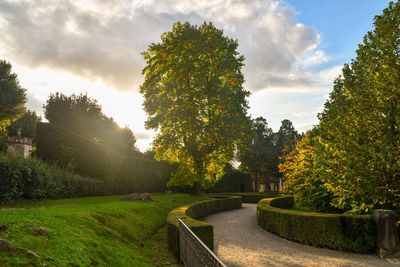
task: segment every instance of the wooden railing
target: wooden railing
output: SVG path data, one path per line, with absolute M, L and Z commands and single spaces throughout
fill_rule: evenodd
M 179 228 L 180 250 L 180 257 L 183 262 L 185 266 L 196 267 L 226 267 L 226 265 L 205 245 L 189 228 L 180 218 L 179 220 Z

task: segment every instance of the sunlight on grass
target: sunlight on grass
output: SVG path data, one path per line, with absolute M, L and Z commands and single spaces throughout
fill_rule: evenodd
M 12 252 L 0 251 L 0 266 L 23 265 L 80 266 L 84 265 L 109 266 L 154 266 L 175 263 L 174 258 L 168 253 L 165 229 L 166 217 L 170 210 L 183 204 L 199 200 L 200 198 L 182 194 L 153 194 L 154 198 L 161 202 L 140 202 L 118 201 L 122 196 L 89 197 L 81 198 L 24 202 L 0 206 L 0 209 L 9 208 L 27 208 L 23 210 L 0 210 L 0 226 L 5 225 L 0 232 L 0 238 L 8 241 L 16 246 L 28 249 L 37 253 L 42 258 L 36 259 L 19 252 Z M 46 236 L 37 235 L 40 227 L 45 229 L 50 233 Z

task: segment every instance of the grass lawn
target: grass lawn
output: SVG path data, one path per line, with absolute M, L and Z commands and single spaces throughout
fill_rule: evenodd
M 0 266 L 17 266 L 21 265 L 38 266 L 152 266 L 177 265 L 167 248 L 166 217 L 169 211 L 178 206 L 191 202 L 197 201 L 201 198 L 183 194 L 153 194 L 154 198 L 161 202 L 140 202 L 118 201 L 122 196 L 91 197 L 70 199 L 35 201 L 0 206 L 0 239 L 5 239 L 13 245 L 30 250 L 38 254 L 41 258 L 36 258 L 19 251 L 0 251 Z M 38 235 L 38 230 L 40 226 L 49 232 L 47 236 Z

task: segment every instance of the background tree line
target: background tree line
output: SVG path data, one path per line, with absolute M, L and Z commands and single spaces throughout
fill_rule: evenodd
M 176 166 L 163 162 L 158 162 L 153 159 L 154 154 L 150 152 L 142 153 L 135 147 L 136 140 L 132 131 L 128 127 L 121 128 L 113 120 L 102 113 L 101 107 L 96 100 L 90 98 L 86 95 L 73 95 L 69 96 L 59 93 L 50 95 L 44 107 L 46 123 L 41 122 L 41 118 L 34 112 L 25 109 L 26 95 L 26 90 L 20 86 L 16 74 L 12 72 L 11 63 L 4 61 L 0 61 L 0 119 L 1 145 L 0 170 L 1 176 L 0 199 L 7 199 L 19 197 L 62 197 L 101 194 L 127 193 L 135 191 L 165 191 L 167 183 Z M 28 137 L 33 139 L 34 147 L 33 159 L 24 159 L 5 154 L 7 149 L 6 144 L 8 136 Z
M 241 170 L 249 174 L 253 180 L 256 192 L 259 188 L 259 182 L 264 183 L 266 187 L 265 190 L 268 191 L 272 190 L 270 187 L 270 183 L 274 183 L 276 188 L 280 188 L 279 182 L 284 178 L 278 167 L 286 155 L 290 153 L 294 148 L 297 141 L 301 136 L 294 128 L 291 121 L 286 119 L 282 121 L 278 132 L 274 132 L 268 125 L 266 119 L 261 117 L 252 120 L 251 128 L 252 134 L 247 140 L 246 144 L 240 152 L 239 150 L 238 158 Z
M 51 94 L 44 106 L 47 123 L 39 123 L 37 130 L 37 156 L 49 162 L 53 162 L 62 167 L 86 176 L 102 181 L 105 185 L 107 193 L 124 193 L 148 191 L 155 192 L 162 192 L 167 189 L 166 185 L 175 167 L 165 162 L 158 162 L 136 149 L 136 140 L 132 131 L 126 127 L 121 127 L 112 119 L 103 114 L 100 106 L 96 100 L 90 98 L 86 95 L 75 95 L 67 96 L 61 93 Z

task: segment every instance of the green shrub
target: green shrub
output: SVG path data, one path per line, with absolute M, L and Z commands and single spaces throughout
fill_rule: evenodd
M 213 225 L 197 220 L 210 214 L 228 210 L 241 208 L 242 204 L 242 199 L 238 196 L 233 196 L 231 197 L 223 197 L 216 199 L 207 200 L 194 203 L 179 207 L 170 212 L 167 218 L 168 240 L 169 250 L 179 259 L 179 224 L 178 219 L 181 219 L 212 251 L 214 247 L 214 240 Z
M 104 183 L 86 178 L 70 172 L 53 165 L 45 163 L 36 158 L 25 159 L 10 153 L 0 153 L 0 200 L 10 200 L 20 198 L 61 198 L 100 195 L 104 192 Z
M 283 196 L 283 197 L 264 199 L 260 201 L 257 207 L 257 214 L 258 224 L 265 229 L 287 239 L 312 246 L 329 248 L 360 253 L 366 253 L 373 252 L 377 247 L 375 239 L 376 227 L 371 215 L 350 215 L 334 214 L 314 213 L 291 210 L 285 210 L 293 207 L 293 196 Z

